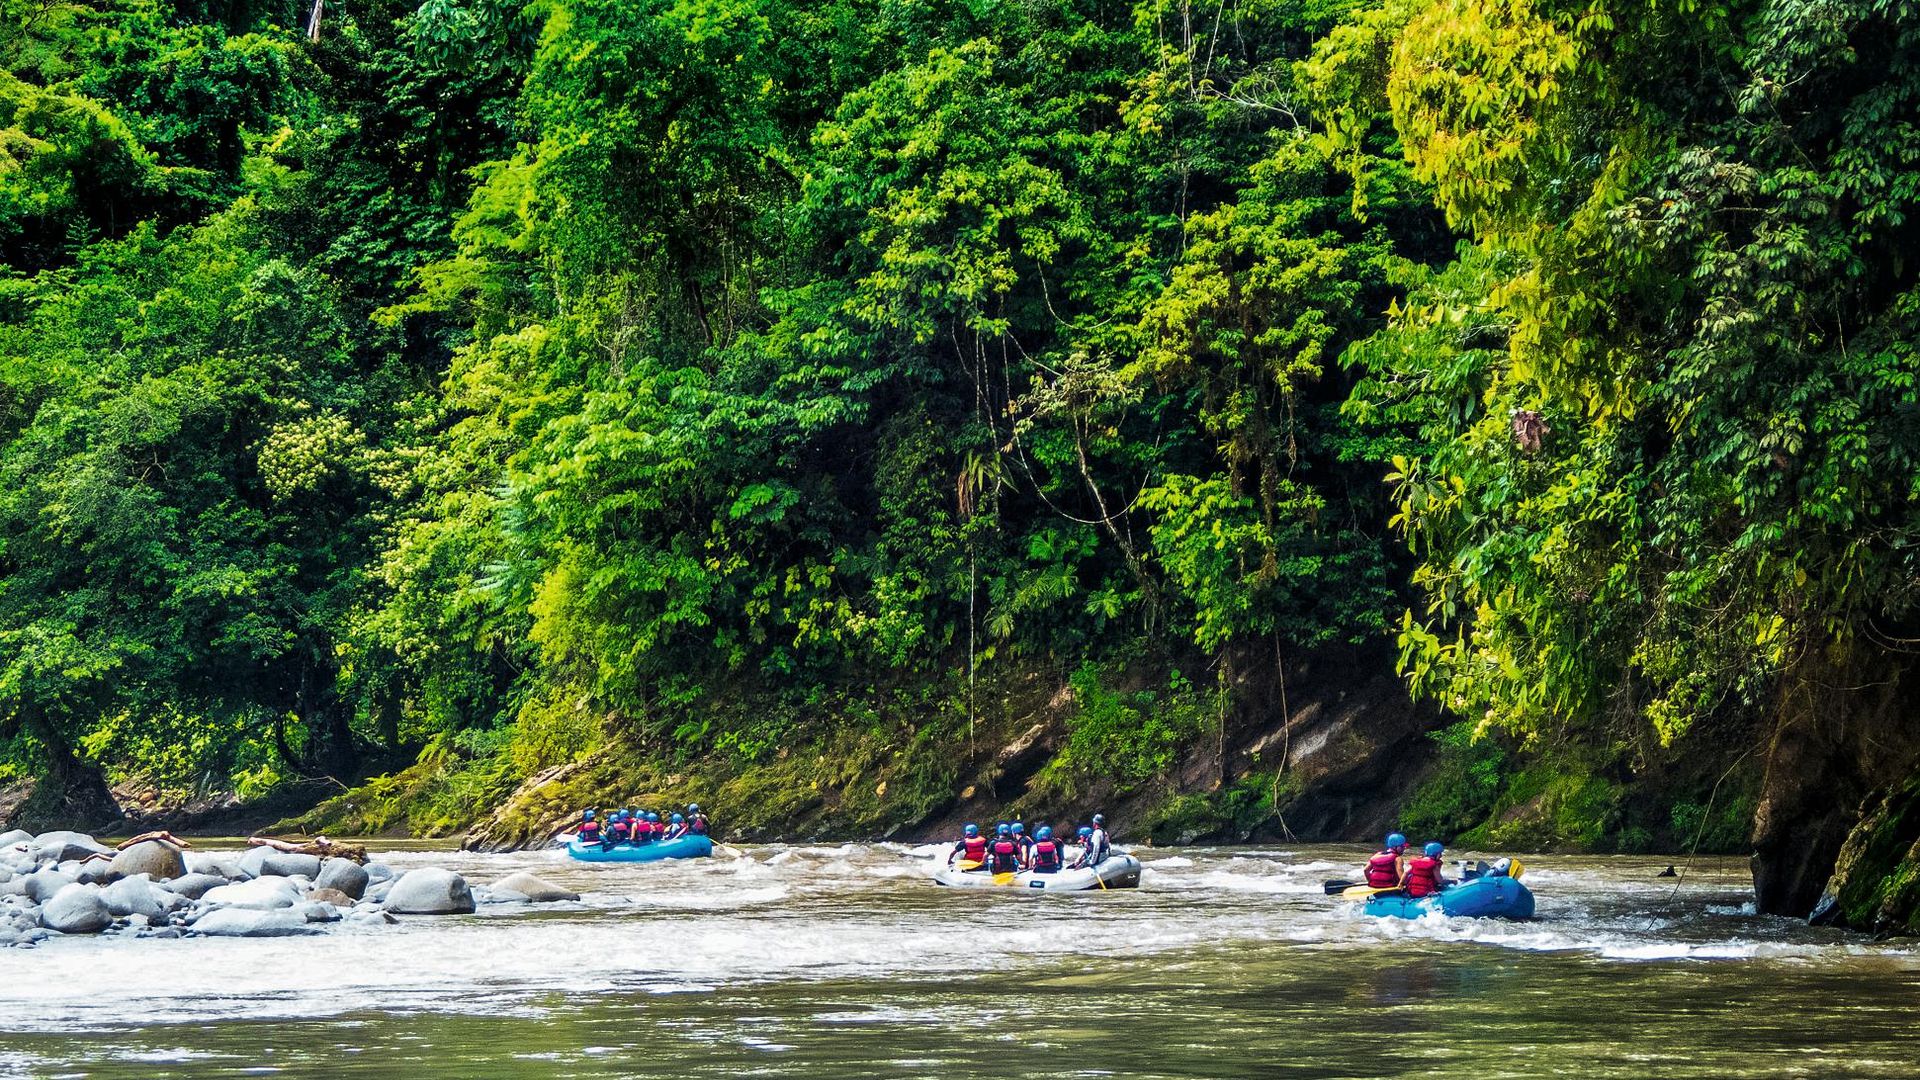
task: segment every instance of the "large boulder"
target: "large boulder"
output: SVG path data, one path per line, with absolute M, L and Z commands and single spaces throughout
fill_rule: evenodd
M 105 887 L 99 894 L 115 917 L 144 916 L 149 922 L 163 922 L 170 907 L 157 894 L 163 893 L 144 877 L 124 878 Z
M 534 902 L 548 902 L 581 899 L 579 894 L 550 883 L 530 873 L 517 872 L 494 883 L 490 888 L 497 894 L 504 892 L 516 893 Z
M 53 869 L 49 869 L 26 875 L 22 880 L 24 884 L 24 895 L 37 904 L 44 904 L 62 889 L 76 882 L 73 876 Z
M 283 852 L 264 846 L 255 846 L 244 853 L 239 860 L 240 869 L 252 877 L 278 876 L 283 877 L 301 876 L 311 880 L 318 875 L 322 862 L 318 856 Z
M 99 888 L 72 882 L 58 891 L 41 908 L 40 919 L 43 927 L 65 934 L 89 934 L 103 932 L 113 922 L 113 915 Z
M 108 868 L 109 878 L 115 880 L 144 874 L 154 881 L 162 881 L 183 876 L 188 873 L 182 849 L 160 840 L 149 840 L 121 850 L 112 858 Z
M 110 872 L 111 860 L 106 858 L 95 858 L 77 862 L 61 864 L 59 869 L 71 875 L 77 881 L 84 884 L 103 885 L 114 879 Z
M 52 831 L 34 837 L 33 842 L 40 859 L 45 860 L 63 861 L 84 859 L 93 855 L 113 855 L 112 850 L 96 842 L 92 836 L 72 831 Z
M 190 930 L 197 935 L 232 937 L 269 937 L 317 934 L 325 931 L 309 922 L 304 913 L 287 910 L 260 910 L 232 907 L 209 911 L 191 924 Z
M 0 834 L 0 849 L 11 848 L 21 844 L 31 843 L 34 838 L 33 834 L 21 829 L 14 829 Z
M 290 879 L 283 877 L 263 877 L 213 888 L 202 894 L 201 902 L 206 905 L 264 910 L 290 907 L 302 899 L 299 887 Z
M 376 884 L 394 880 L 399 874 L 386 864 L 375 862 L 370 862 L 364 866 L 371 884 Z
M 330 858 L 323 861 L 314 883 L 315 889 L 333 889 L 355 900 L 363 897 L 371 877 L 365 868 L 351 860 L 339 858 Z
M 227 885 L 227 879 L 213 874 L 190 873 L 166 882 L 163 887 L 189 900 L 199 900 L 210 890 Z
M 393 885 L 384 903 L 387 911 L 403 914 L 462 914 L 475 912 L 476 906 L 470 887 L 460 875 L 441 868 L 422 868 L 405 873 Z

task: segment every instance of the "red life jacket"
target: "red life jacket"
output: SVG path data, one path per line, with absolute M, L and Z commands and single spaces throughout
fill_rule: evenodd
M 1010 838 L 1003 837 L 995 840 L 989 849 L 990 861 L 989 869 L 995 873 L 1011 872 L 1018 870 L 1020 845 Z
M 578 834 L 582 839 L 591 840 L 599 840 L 601 829 L 598 821 L 583 821 L 579 827 Z
M 688 822 L 688 831 L 694 834 L 704 835 L 708 832 L 709 826 L 707 818 L 703 815 L 696 815 Z
M 1060 843 L 1050 839 L 1038 841 L 1033 845 L 1031 858 L 1034 869 L 1038 871 L 1057 871 L 1063 863 L 1063 855 Z
M 957 847 L 961 850 L 963 859 L 982 863 L 986 858 L 987 841 L 985 837 L 978 836 L 964 837 Z
M 624 842 L 631 836 L 631 826 L 625 821 L 616 821 L 610 825 L 610 833 L 615 842 Z
M 1399 856 L 1391 851 L 1383 851 L 1370 858 L 1365 871 L 1366 884 L 1373 888 L 1392 888 L 1400 885 Z
M 1419 898 L 1438 892 L 1441 861 L 1423 856 L 1409 860 L 1406 885 L 1408 897 Z

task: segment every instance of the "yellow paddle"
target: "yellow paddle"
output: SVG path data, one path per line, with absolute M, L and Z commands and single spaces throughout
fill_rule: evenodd
M 1001 872 L 993 874 L 993 883 L 997 886 L 1009 886 L 1015 884 L 1016 873 L 1012 872 Z
M 978 869 L 983 865 L 983 861 L 964 859 L 957 863 L 958 869 L 963 872 L 970 872 Z
M 1510 863 L 1507 876 L 1517 880 L 1523 875 L 1525 868 L 1523 863 L 1518 859 L 1509 859 Z
M 1378 894 L 1402 892 L 1404 887 L 1400 886 L 1381 888 L 1374 888 L 1360 885 L 1348 888 L 1339 894 L 1343 899 L 1356 901 L 1368 899 Z

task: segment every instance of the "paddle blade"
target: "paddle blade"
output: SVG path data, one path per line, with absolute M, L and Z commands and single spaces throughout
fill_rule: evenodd
M 1344 899 L 1354 901 L 1366 900 L 1373 896 L 1385 893 L 1394 893 L 1402 891 L 1401 887 L 1373 888 L 1358 884 L 1343 891 L 1339 895 Z
M 1524 864 L 1518 859 L 1510 859 L 1510 864 L 1508 872 L 1509 877 L 1515 879 L 1521 878 L 1525 869 Z
M 1347 889 L 1363 885 L 1365 883 L 1349 880 L 1331 879 L 1323 882 L 1324 892 L 1329 895 L 1341 893 Z
M 993 874 L 993 883 L 997 886 L 1009 886 L 1015 884 L 1016 874 L 1012 872 L 1003 872 Z
M 977 870 L 983 865 L 982 861 L 962 859 L 956 864 L 959 870 L 966 872 Z

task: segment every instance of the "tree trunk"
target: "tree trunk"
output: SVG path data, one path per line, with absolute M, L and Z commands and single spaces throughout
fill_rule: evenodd
M 123 816 L 99 768 L 75 754 L 54 723 L 42 715 L 35 713 L 24 717 L 24 726 L 39 745 L 45 766 L 45 772 L 36 778 L 36 790 L 22 809 L 19 826 L 32 829 L 63 827 L 91 830 L 116 822 Z
M 1785 673 L 1754 822 L 1752 868 L 1757 908 L 1761 913 L 1805 917 L 1814 909 L 1869 795 L 1910 772 L 1916 756 L 1900 735 L 1903 717 L 1912 715 L 1902 671 L 1881 669 L 1876 680 L 1855 669 L 1813 662 Z

